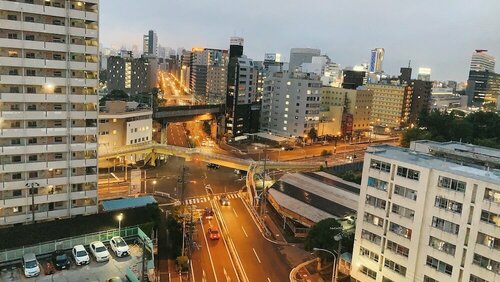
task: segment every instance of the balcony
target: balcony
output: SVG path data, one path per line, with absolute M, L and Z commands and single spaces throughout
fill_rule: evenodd
M 91 206 L 75 207 L 71 209 L 71 215 L 91 214 L 97 213 L 97 205 L 93 205 Z
M 89 198 L 96 198 L 97 196 L 97 190 L 89 190 L 87 191 L 72 192 L 71 195 L 71 199 L 74 200 Z
M 42 103 L 46 102 L 63 103 L 67 103 L 67 95 L 61 94 L 33 94 L 13 93 L 0 93 L 0 100 L 7 102 L 22 102 L 29 101 L 34 103 L 38 102 Z
M 58 152 L 67 152 L 68 148 L 68 144 L 43 144 L 41 145 L 26 145 L 8 146 L 0 147 L 0 151 L 4 155 L 10 155 L 29 154 L 33 154 L 41 152 L 51 153 Z

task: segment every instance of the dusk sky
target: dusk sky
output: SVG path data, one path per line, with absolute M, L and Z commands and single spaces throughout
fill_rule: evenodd
M 255 60 L 263 60 L 265 52 L 279 52 L 288 60 L 290 47 L 309 47 L 318 48 L 343 67 L 368 62 L 371 48 L 385 47 L 384 72 L 395 75 L 399 73 L 399 67 L 407 65 L 411 58 L 415 77 L 418 67 L 432 67 L 431 79 L 463 81 L 467 79 L 471 53 L 476 49 L 488 49 L 490 54 L 500 59 L 500 0 L 421 0 L 417 1 L 403 0 L 353 0 L 349 1 L 331 0 L 143 0 L 102 0 L 100 10 L 100 40 L 104 47 L 119 48 L 123 46 L 130 48 L 135 43 L 142 51 L 142 36 L 150 29 L 157 31 L 160 45 L 173 48 L 182 47 L 189 49 L 193 46 L 228 49 L 230 36 L 235 35 L 245 37 L 244 54 Z

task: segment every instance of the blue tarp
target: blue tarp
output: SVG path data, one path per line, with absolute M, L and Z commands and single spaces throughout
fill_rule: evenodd
M 115 200 L 103 201 L 102 205 L 104 211 L 112 211 L 125 209 L 129 208 L 142 207 L 148 205 L 146 204 L 151 204 L 156 203 L 156 201 L 153 196 L 142 196 L 144 197 L 131 198 L 121 199 Z

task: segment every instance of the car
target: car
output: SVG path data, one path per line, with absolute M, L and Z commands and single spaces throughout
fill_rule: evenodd
M 294 147 L 290 146 L 286 146 L 288 147 L 284 147 L 286 148 L 283 150 L 288 151 L 294 150 Z
M 90 263 L 90 258 L 88 253 L 84 247 L 83 245 L 77 245 L 73 247 L 72 251 L 72 255 L 76 265 L 85 265 Z
M 111 238 L 110 243 L 111 249 L 113 250 L 117 257 L 124 257 L 129 255 L 129 247 L 128 245 L 122 237 L 118 236 L 115 236 Z
M 219 230 L 215 227 L 209 227 L 208 230 L 207 235 L 208 233 L 209 238 L 212 240 L 219 240 L 220 238 L 220 234 Z
M 24 272 L 25 277 L 29 278 L 30 277 L 35 277 L 39 275 L 40 273 L 40 267 L 39 263 L 36 258 L 35 254 L 31 253 L 28 253 L 22 256 L 22 264 Z
M 61 251 L 57 251 L 52 254 L 52 262 L 54 266 L 57 270 L 69 269 L 71 264 L 69 259 L 67 255 L 63 252 Z
M 215 169 L 219 169 L 220 167 L 221 166 L 213 163 L 208 163 L 207 166 L 209 168 Z
M 214 214 L 213 210 L 211 209 L 213 208 L 205 208 L 204 213 L 204 215 L 205 219 L 209 219 L 209 220 L 213 218 Z
M 95 241 L 91 243 L 90 244 L 90 250 L 97 262 L 102 262 L 107 261 L 110 259 L 110 255 L 105 245 L 100 241 Z
M 220 198 L 220 202 L 222 206 L 228 206 L 230 205 L 229 198 L 228 199 L 227 195 L 221 195 Z

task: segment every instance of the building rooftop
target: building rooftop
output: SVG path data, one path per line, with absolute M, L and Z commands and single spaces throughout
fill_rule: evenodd
M 418 151 L 402 148 L 383 144 L 385 145 L 377 145 L 368 147 L 366 152 L 367 154 L 376 155 L 427 168 L 439 170 L 466 177 L 478 179 L 488 182 L 496 183 L 500 182 L 500 170 L 482 168 L 476 165 L 467 163 L 459 163 L 451 162 L 445 158 L 442 158 Z

